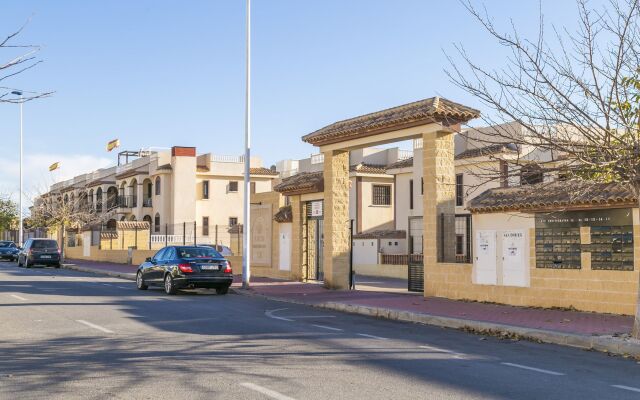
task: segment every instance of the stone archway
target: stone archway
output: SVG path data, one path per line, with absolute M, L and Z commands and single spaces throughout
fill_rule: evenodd
M 351 150 L 413 139 L 423 139 L 422 151 L 424 187 L 423 206 L 423 224 L 424 228 L 423 243 L 425 278 L 428 271 L 437 265 L 437 215 L 441 213 L 455 214 L 455 206 L 454 133 L 460 129 L 460 125 L 479 116 L 479 111 L 439 97 L 435 97 L 334 123 L 303 137 L 304 141 L 318 147 L 324 158 L 323 176 L 324 194 L 324 281 L 326 287 L 334 289 L 349 289 L 350 246 L 349 233 L 349 155 Z M 294 221 L 301 222 L 303 217 L 294 215 Z

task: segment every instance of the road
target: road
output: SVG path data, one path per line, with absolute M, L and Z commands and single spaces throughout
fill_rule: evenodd
M 640 398 L 640 365 L 632 360 L 564 347 L 484 337 L 457 331 L 346 314 L 231 294 L 221 297 L 206 290 L 169 297 L 159 290 L 137 291 L 132 281 L 48 268 L 22 269 L 11 263 L 0 263 L 0 399 L 305 399 L 627 399 Z

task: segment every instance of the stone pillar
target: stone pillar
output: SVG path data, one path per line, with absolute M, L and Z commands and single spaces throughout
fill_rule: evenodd
M 424 184 L 423 207 L 423 224 L 424 228 L 423 237 L 424 271 L 425 286 L 424 296 L 433 295 L 433 293 L 429 293 L 427 284 L 429 273 L 435 269 L 438 258 L 438 246 L 441 242 L 438 232 L 439 219 L 441 214 L 450 215 L 455 215 L 455 176 L 454 153 L 454 131 L 439 131 L 437 132 L 423 134 L 423 174 Z M 445 221 L 445 226 L 450 225 L 452 229 L 445 229 L 445 251 L 444 256 L 446 261 L 455 259 L 455 221 Z
M 291 244 L 292 248 L 291 261 L 291 271 L 292 275 L 295 279 L 300 281 L 303 280 L 304 276 L 302 268 L 302 250 L 303 242 L 302 244 L 303 232 L 302 233 L 303 225 L 303 208 L 300 199 L 300 195 L 290 196 L 290 201 L 292 212 L 292 240 Z
M 324 280 L 325 287 L 332 289 L 347 290 L 349 283 L 350 242 L 349 229 L 349 151 L 326 151 L 324 155 L 324 238 L 323 260 Z

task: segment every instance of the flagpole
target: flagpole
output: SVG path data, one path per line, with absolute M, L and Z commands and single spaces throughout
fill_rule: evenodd
M 250 47 L 251 43 L 251 31 L 250 27 L 251 21 L 250 15 L 251 7 L 251 0 L 246 0 L 246 82 L 245 105 L 245 144 L 244 167 L 244 212 L 243 247 L 243 268 L 242 285 L 245 289 L 249 287 L 251 271 L 250 268 L 250 233 L 251 229 L 250 220 L 250 131 L 251 127 L 250 120 L 250 61 L 251 51 Z

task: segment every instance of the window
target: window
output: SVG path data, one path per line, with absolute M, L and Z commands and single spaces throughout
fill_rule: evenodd
M 413 210 L 413 201 L 414 203 L 413 194 L 413 179 L 412 179 L 410 180 L 409 181 L 409 209 L 412 210 Z
M 173 247 L 169 247 L 171 248 L 167 248 L 163 256 L 163 260 L 166 261 L 175 260 L 177 257 L 176 249 Z
M 228 191 L 231 192 L 238 192 L 238 181 L 230 181 L 228 187 Z
M 151 258 L 155 261 L 162 261 L 164 258 L 164 254 L 167 252 L 168 248 L 165 248 L 160 250 Z
M 156 177 L 155 184 L 155 194 L 156 196 L 161 194 L 161 181 L 160 177 Z
M 156 213 L 154 221 L 154 231 L 157 233 L 161 232 L 160 231 L 160 217 L 159 213 Z
M 540 167 L 533 165 L 528 166 L 522 166 L 520 173 L 520 185 L 530 185 L 535 184 L 542 183 L 544 178 L 542 169 Z
M 256 192 L 256 182 L 250 182 L 250 192 L 251 194 L 255 194 Z
M 456 237 L 456 241 L 455 245 L 456 251 L 456 255 L 464 255 L 464 235 L 460 234 L 457 234 Z
M 202 198 L 205 199 L 209 199 L 209 182 L 210 181 L 206 180 L 202 182 Z
M 461 206 L 463 205 L 464 197 L 463 174 L 456 174 L 456 187 L 455 185 L 456 206 Z
M 151 182 L 148 182 L 147 185 L 147 196 L 148 198 L 152 197 L 152 186 L 153 186 Z
M 203 217 L 202 222 L 202 235 L 204 236 L 208 236 L 209 234 L 209 217 Z
M 421 178 L 421 195 L 425 194 L 424 193 L 424 180 L 425 179 Z
M 290 197 L 288 196 L 284 196 L 284 205 L 286 206 L 290 206 L 291 204 Z
M 386 206 L 391 205 L 391 185 L 372 185 L 372 205 L 384 205 Z
M 238 218 L 236 217 L 229 217 L 229 226 L 234 226 L 238 224 Z

